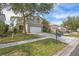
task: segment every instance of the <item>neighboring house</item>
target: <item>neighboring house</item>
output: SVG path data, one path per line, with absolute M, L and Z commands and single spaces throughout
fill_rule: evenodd
M 54 31 L 58 30 L 62 32 L 67 32 L 68 31 L 67 28 L 61 26 L 55 25 L 51 25 L 51 31 L 56 32 Z
M 5 23 L 6 17 L 5 19 L 5 14 L 1 14 L 0 12 L 0 21 L 1 23 Z
M 30 16 L 25 18 L 26 20 L 26 32 L 29 33 L 38 33 L 42 32 L 42 23 L 41 25 L 42 21 L 42 18 L 37 16 Z M 16 26 L 18 30 L 23 31 L 23 19 L 22 21 L 23 17 L 18 17 L 17 20 Z

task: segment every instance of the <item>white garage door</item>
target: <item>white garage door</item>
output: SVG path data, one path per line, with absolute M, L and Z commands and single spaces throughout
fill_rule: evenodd
M 40 33 L 41 31 L 41 27 L 30 27 L 30 32 L 33 33 Z

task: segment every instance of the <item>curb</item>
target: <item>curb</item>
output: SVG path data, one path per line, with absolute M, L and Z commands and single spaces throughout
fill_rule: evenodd
M 68 45 L 64 48 L 54 55 L 52 56 L 69 56 L 73 51 L 76 47 L 78 45 L 79 41 L 78 39 L 76 40 L 75 38 L 75 41 Z

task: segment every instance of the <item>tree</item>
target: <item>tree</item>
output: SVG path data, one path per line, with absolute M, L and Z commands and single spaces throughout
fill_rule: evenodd
M 17 30 L 15 27 L 15 22 L 18 17 L 16 16 L 12 16 L 10 17 L 11 25 L 12 29 L 15 34 Z
M 73 31 L 76 31 L 79 27 L 79 17 L 78 16 L 74 16 L 72 17 L 68 17 L 66 21 L 64 21 L 62 25 Z
M 2 11 L 1 4 L 0 5 L 0 11 Z
M 5 24 L 4 23 L 0 23 L 0 34 L 3 34 L 5 29 Z
M 10 24 L 13 32 L 14 24 L 16 17 L 12 16 L 10 18 L 11 23 Z
M 44 18 L 42 22 L 43 26 L 43 32 L 50 32 L 50 25 L 49 21 L 48 21 L 45 19 Z
M 11 27 L 12 37 L 12 40 L 16 31 L 15 26 L 15 20 L 18 18 L 15 16 L 11 16 L 10 18 L 11 24 L 10 22 Z
M 9 29 L 9 25 L 7 24 L 5 24 L 4 34 L 5 33 L 7 33 Z
M 24 4 L 20 3 L 13 3 L 15 4 L 11 4 L 11 9 L 13 10 L 15 14 L 20 14 L 23 18 L 23 24 L 24 30 L 23 28 L 25 35 L 26 33 L 26 19 L 24 19 L 30 15 L 34 15 L 37 14 L 35 15 L 39 14 L 42 15 L 40 14 L 45 14 L 49 13 L 49 11 L 53 8 L 53 4 L 48 4 L 44 3 L 40 4 L 42 3 L 37 4 L 39 3 L 25 3 L 27 4 L 23 3 Z
M 7 7 L 7 4 L 5 3 L 0 3 L 0 13 L 1 13 L 3 12 L 1 11 Z

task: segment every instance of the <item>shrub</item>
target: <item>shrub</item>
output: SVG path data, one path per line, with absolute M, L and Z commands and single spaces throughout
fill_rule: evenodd
M 14 27 L 13 31 L 16 35 L 17 32 L 17 29 L 15 28 Z
M 5 24 L 4 23 L 0 23 L 0 34 L 3 34 L 5 29 Z
M 5 26 L 4 33 L 7 33 L 9 29 L 9 25 L 6 24 Z

